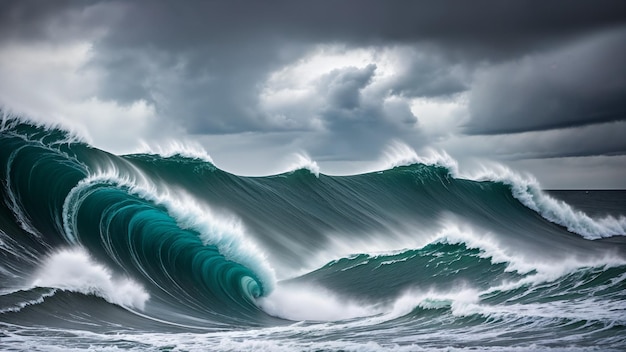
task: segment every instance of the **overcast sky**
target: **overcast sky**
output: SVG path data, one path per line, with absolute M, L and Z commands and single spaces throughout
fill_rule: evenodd
M 447 152 L 467 170 L 491 160 L 534 175 L 544 188 L 626 188 L 626 2 L 620 1 L 463 1 L 232 1 L 0 1 L 0 104 L 4 110 L 48 122 L 57 122 L 76 130 L 95 146 L 118 154 L 139 151 L 146 144 L 158 149 L 170 144 L 204 149 L 220 168 L 240 174 L 255 175 L 281 172 L 301 154 L 315 160 L 325 174 L 346 174 L 366 170 L 390 150 L 390 146 L 405 144 L 420 153 L 429 148 Z

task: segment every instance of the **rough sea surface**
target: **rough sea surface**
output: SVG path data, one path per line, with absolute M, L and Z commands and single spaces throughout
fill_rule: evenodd
M 542 191 L 534 180 L 503 170 L 463 176 L 449 161 L 395 163 L 380 171 L 350 176 L 328 176 L 307 165 L 283 174 L 264 177 L 241 177 L 218 169 L 208 157 L 183 151 L 116 156 L 90 146 L 64 130 L 6 117 L 0 127 L 0 350 L 7 351 L 413 351 L 626 351 L 626 191 Z

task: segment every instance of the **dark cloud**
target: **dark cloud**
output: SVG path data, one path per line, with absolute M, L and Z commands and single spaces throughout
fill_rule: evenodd
M 626 55 L 626 28 L 591 36 L 551 52 L 531 55 L 495 67 L 491 67 L 478 75 L 473 84 L 470 101 L 471 120 L 466 131 L 477 134 L 498 134 L 574 127 L 622 120 L 626 120 L 626 71 L 623 66 Z
M 153 102 L 164 115 L 177 117 L 191 133 L 220 133 L 262 129 L 268 126 L 262 115 L 255 111 L 259 85 L 268 73 L 303 55 L 308 43 L 341 42 L 356 46 L 424 42 L 446 47 L 445 53 L 461 63 L 472 55 L 474 60 L 491 60 L 509 57 L 552 41 L 593 29 L 609 27 L 624 21 L 625 13 L 623 1 L 569 1 L 566 7 L 556 2 L 506 1 L 481 1 L 412 1 L 346 1 L 334 2 L 316 1 L 304 2 L 282 1 L 259 2 L 237 1 L 220 2 L 192 1 L 176 3 L 165 1 L 135 2 L 95 2 L 73 1 L 51 2 L 13 1 L 3 3 L 0 9 L 0 33 L 5 37 L 36 37 L 48 39 L 92 29 L 96 23 L 109 23 L 106 34 L 95 43 L 93 63 L 108 73 L 100 92 L 102 98 L 125 102 L 141 99 Z M 455 93 L 466 89 L 466 84 L 448 72 L 450 67 L 417 59 L 409 70 L 410 74 L 390 88 L 397 94 L 420 96 Z M 173 72 L 177 75 L 171 80 L 157 78 Z M 593 110 L 582 112 L 588 114 L 605 113 Z
M 329 110 L 328 115 L 341 115 L 341 112 L 349 112 L 358 108 L 361 104 L 361 96 L 360 91 L 368 85 L 371 81 L 376 69 L 375 65 L 371 64 L 361 70 L 355 67 L 350 67 L 343 69 L 338 69 L 334 70 L 321 79 L 319 83 L 320 87 L 324 87 L 325 92 L 329 106 Z
M 309 147 L 317 156 L 324 160 L 335 159 L 346 159 L 357 160 L 363 158 L 370 158 L 378 154 L 383 147 L 393 139 L 419 133 L 416 128 L 418 121 L 411 111 L 407 102 L 375 89 L 366 91 L 376 71 L 376 65 L 369 65 L 363 68 L 350 67 L 333 70 L 318 81 L 316 91 L 320 95 L 325 95 L 325 104 L 312 114 L 320 116 L 325 130 L 318 136 L 323 142 L 318 141 Z
M 0 3 L 0 42 L 13 41 L 51 41 L 55 42 L 72 40 L 89 37 L 96 35 L 106 28 L 124 12 L 124 4 L 108 2 L 64 0 L 53 1 L 19 0 L 7 0 Z
M 240 40 L 252 37 L 290 37 L 305 41 L 384 42 L 392 41 L 445 40 L 479 43 L 483 45 L 497 44 L 500 50 L 509 50 L 514 46 L 548 38 L 621 23 L 626 15 L 624 1 L 614 0 L 587 1 L 573 0 L 566 3 L 556 2 L 477 0 L 469 2 L 463 0 L 429 1 L 389 1 L 361 0 L 293 2 L 289 0 L 254 2 L 240 0 L 226 1 L 193 1 L 178 2 L 160 1 L 138 2 L 99 1 L 50 1 L 3 1 L 0 11 L 3 33 L 11 33 L 10 29 L 24 33 L 37 33 L 50 22 L 62 19 L 59 15 L 70 9 L 81 11 L 101 3 L 125 8 L 125 15 L 110 34 L 111 40 L 122 46 L 133 46 L 137 43 L 180 51 L 195 43 Z
M 6 33 L 24 32 L 31 36 L 51 36 L 54 32 L 52 24 L 64 21 L 68 27 L 88 29 L 90 21 L 101 23 L 110 20 L 106 34 L 95 43 L 93 65 L 100 67 L 107 73 L 100 91 L 101 98 L 125 102 L 140 99 L 153 102 L 162 116 L 176 117 L 190 133 L 227 133 L 281 128 L 270 124 L 264 115 L 256 110 L 259 85 L 269 73 L 302 56 L 313 43 L 338 42 L 353 46 L 386 45 L 423 42 L 442 49 L 441 64 L 416 60 L 406 76 L 390 88 L 393 93 L 411 96 L 427 96 L 456 93 L 467 88 L 467 83 L 448 71 L 454 62 L 462 63 L 505 60 L 530 50 L 535 50 L 586 31 L 614 26 L 624 20 L 623 1 L 588 2 L 571 0 L 566 6 L 555 2 L 448 1 L 430 2 L 379 1 L 303 2 L 284 1 L 256 2 L 239 1 L 217 2 L 193 1 L 176 3 L 165 1 L 137 2 L 103 2 L 96 20 L 90 11 L 99 3 L 78 1 L 43 5 L 27 1 L 4 4 L 1 19 Z
M 450 55 L 446 55 L 446 49 L 426 44 L 418 44 L 398 50 L 397 56 L 401 57 L 401 62 L 395 64 L 396 74 L 385 82 L 385 86 L 391 94 L 407 97 L 423 98 L 449 96 L 465 91 L 469 88 L 470 75 L 472 68 L 459 62 L 454 61 Z
M 238 135 L 280 132 L 290 136 L 293 142 L 321 159 L 368 158 L 378 153 L 390 139 L 404 139 L 416 148 L 430 142 L 410 108 L 410 99 L 466 99 L 469 107 L 461 130 L 451 123 L 450 134 L 494 135 L 507 134 L 518 137 L 519 157 L 556 157 L 560 155 L 622 154 L 622 137 L 612 134 L 604 141 L 585 127 L 625 120 L 626 72 L 622 66 L 626 55 L 626 4 L 623 0 L 521 1 L 452 0 L 438 1 L 388 1 L 366 0 L 334 1 L 158 1 L 134 2 L 112 1 L 22 1 L 0 2 L 0 48 L 12 43 L 85 41 L 91 43 L 90 60 L 84 68 L 97 73 L 98 81 L 95 93 L 97 100 L 125 106 L 144 100 L 161 120 L 154 125 L 176 128 L 186 135 Z M 271 75 L 313 54 L 320 45 L 341 45 L 347 50 L 362 48 L 378 53 L 396 50 L 392 76 L 381 75 L 381 66 L 375 59 L 358 67 L 332 67 L 306 88 L 308 96 L 283 96 L 281 102 L 266 109 L 262 98 Z M 524 132 L 553 131 L 552 139 L 566 142 L 564 128 L 590 132 L 577 143 L 561 143 L 559 147 L 544 141 L 524 142 Z M 543 152 L 527 143 L 552 149 Z
M 593 157 L 580 157 L 558 158 L 550 159 L 548 163 L 541 159 L 526 159 L 511 163 L 516 169 L 520 169 L 527 170 L 536 175 L 542 175 L 541 185 L 546 189 L 624 189 L 624 176 L 626 173 L 626 156 L 595 156 Z
M 538 132 L 530 132 L 507 135 L 472 136 L 472 144 L 482 144 L 492 150 L 487 153 L 492 153 L 499 159 L 509 160 L 526 159 L 542 159 L 564 157 L 574 157 L 626 155 L 626 141 L 623 137 L 626 133 L 626 121 L 590 125 L 579 128 L 571 128 L 563 130 L 549 130 Z

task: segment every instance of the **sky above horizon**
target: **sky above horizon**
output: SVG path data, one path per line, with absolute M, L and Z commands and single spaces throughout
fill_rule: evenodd
M 306 155 L 326 174 L 352 174 L 366 170 L 386 155 L 403 148 L 426 154 L 431 150 L 448 153 L 467 171 L 494 162 L 534 175 L 545 189 L 626 189 L 626 5 L 625 1 L 356 1 L 108 1 L 1 1 L 0 2 L 0 106 L 3 110 L 47 123 L 59 123 L 83 136 L 94 146 L 117 154 L 170 148 L 204 149 L 219 168 L 242 175 L 265 175 L 280 172 Z

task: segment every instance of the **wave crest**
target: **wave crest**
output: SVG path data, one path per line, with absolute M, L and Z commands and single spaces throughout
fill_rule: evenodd
M 514 172 L 510 169 L 501 165 L 492 165 L 472 174 L 463 176 L 476 181 L 488 181 L 504 183 L 510 186 L 513 196 L 527 207 L 535 211 L 547 220 L 565 227 L 571 232 L 576 233 L 587 239 L 593 240 L 617 235 L 626 236 L 626 217 L 615 218 L 611 216 L 595 219 L 580 211 L 575 210 L 565 202 L 554 199 L 541 190 L 539 182 L 532 175 L 525 175 Z
M 438 166 L 448 169 L 450 173 L 453 177 L 457 177 L 458 173 L 458 165 L 457 161 L 444 151 L 440 151 L 430 148 L 426 149 L 420 156 L 413 148 L 402 142 L 398 141 L 394 141 L 384 150 L 382 158 L 378 166 L 377 171 L 383 171 L 402 166 L 408 166 L 416 164 L 421 164 L 425 165 Z
M 244 237 L 244 230 L 240 221 L 233 217 L 215 213 L 181 190 L 162 184 L 150 182 L 137 170 L 132 174 L 113 169 L 106 172 L 95 174 L 82 180 L 67 196 L 63 209 L 63 215 L 66 236 L 71 243 L 89 244 L 90 251 L 106 251 L 108 256 L 127 267 L 135 267 L 138 273 L 157 286 L 172 285 L 181 291 L 177 294 L 170 291 L 166 294 L 188 297 L 189 305 L 202 304 L 218 310 L 223 309 L 216 302 L 236 301 L 251 309 L 254 298 L 265 295 L 272 291 L 275 279 L 274 272 L 256 246 Z M 98 227 L 107 229 L 99 240 L 90 234 L 98 231 Z M 84 223 L 85 216 L 89 217 L 95 225 Z
M 142 141 L 140 146 L 134 154 L 143 154 L 158 155 L 165 158 L 173 157 L 177 155 L 188 158 L 202 160 L 214 164 L 213 160 L 211 157 L 201 145 L 194 143 L 175 141 L 170 141 L 164 144 L 150 144 L 144 141 Z
M 294 159 L 288 167 L 286 173 L 290 173 L 299 170 L 308 170 L 309 172 L 319 178 L 320 172 L 320 168 L 317 163 L 313 160 L 305 153 L 297 153 L 293 154 L 293 159 Z

